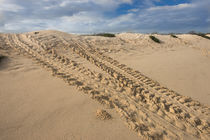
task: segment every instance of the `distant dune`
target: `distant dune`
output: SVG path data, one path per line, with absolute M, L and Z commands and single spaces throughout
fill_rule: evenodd
M 208 34 L 206 35 L 210 37 L 210 34 Z
M 5 56 L 7 60 L 3 60 L 0 64 L 0 136 L 1 140 L 56 139 L 89 139 L 93 140 L 104 139 L 133 139 L 202 139 L 207 140 L 210 136 L 210 86 L 210 40 L 197 35 L 183 34 L 174 36 L 170 35 L 166 35 L 152 34 L 152 36 L 160 41 L 160 44 L 150 38 L 151 34 L 143 34 L 125 33 L 117 34 L 113 37 L 75 35 L 57 31 L 47 30 L 49 31 L 38 31 L 20 34 L 0 34 L 0 55 Z M 130 130 L 125 127 L 123 122 L 132 130 Z

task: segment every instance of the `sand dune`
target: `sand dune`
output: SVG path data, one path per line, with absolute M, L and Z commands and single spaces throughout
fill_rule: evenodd
M 119 138 L 124 140 L 131 139 L 139 139 L 137 135 L 126 127 L 117 115 L 116 113 L 111 110 L 104 107 L 80 92 L 75 87 L 69 86 L 60 79 L 51 76 L 47 71 L 43 71 L 39 66 L 29 59 L 13 55 L 13 59 L 11 57 L 8 66 L 0 71 L 0 86 L 1 84 L 0 93 L 0 102 L 1 106 L 0 111 L 0 139 L 3 140 L 45 140 L 47 139 L 54 140 L 63 139 L 61 140 L 78 139 L 109 139 L 114 140 Z M 113 119 L 109 121 L 99 121 L 95 115 L 97 109 L 105 109 L 111 114 Z
M 30 108 L 24 105 L 21 98 L 13 99 L 12 95 L 15 93 L 15 89 L 8 94 L 5 95 L 8 84 L 1 84 L 2 88 L 6 90 L 1 92 L 2 97 L 1 102 L 6 105 L 0 108 L 4 109 L 0 114 L 2 117 L 7 109 L 6 99 L 12 100 L 14 106 L 20 106 L 23 111 L 29 113 L 26 117 L 26 122 L 21 126 L 15 125 L 15 127 L 20 127 L 20 131 L 9 129 L 24 118 L 14 116 L 11 111 L 6 112 L 10 115 L 5 115 L 5 120 L 0 122 L 2 131 L 0 136 L 5 139 L 19 136 L 26 139 L 31 137 L 42 139 L 52 139 L 51 135 L 47 134 L 50 128 L 53 127 L 52 134 L 62 127 L 55 136 L 59 139 L 67 139 L 63 130 L 76 134 L 72 139 L 117 139 L 120 134 L 122 138 L 129 139 L 136 139 L 135 135 L 129 131 L 126 131 L 118 119 L 112 120 L 113 124 L 109 126 L 105 123 L 104 129 L 96 130 L 92 127 L 90 123 L 85 123 L 85 128 L 90 128 L 88 138 L 84 130 L 78 130 L 81 125 L 79 121 L 70 128 L 65 124 L 70 122 L 70 118 L 79 116 L 80 112 L 84 114 L 86 109 L 97 110 L 91 102 L 84 110 L 82 105 L 77 103 L 86 97 L 80 93 L 81 91 L 100 103 L 114 114 L 112 110 L 115 110 L 127 125 L 131 129 L 143 139 L 208 139 L 210 133 L 209 112 L 210 114 L 209 101 L 209 93 L 210 73 L 209 71 L 210 41 L 201 37 L 193 35 L 178 35 L 178 38 L 174 38 L 169 35 L 154 35 L 162 41 L 160 45 L 150 39 L 149 35 L 125 33 L 119 34 L 114 38 L 109 38 L 93 36 L 89 36 L 71 35 L 66 33 L 55 31 L 41 31 L 21 34 L 1 34 L 1 43 L 2 52 L 22 54 L 21 57 L 34 60 L 53 75 L 64 80 L 70 87 L 58 87 L 65 91 L 78 92 L 73 88 L 79 89 L 79 95 L 67 95 L 59 97 L 58 92 L 54 92 L 54 98 L 73 98 L 69 103 L 61 101 L 57 104 L 57 100 L 50 101 L 46 109 L 37 109 L 35 104 L 31 104 Z M 34 114 L 27 110 L 35 107 L 34 113 L 43 113 L 42 118 L 47 116 L 51 119 L 41 119 L 46 125 L 40 125 L 40 121 L 33 127 L 36 118 Z M 51 97 L 50 93 L 42 95 L 39 91 L 34 97 L 41 106 L 45 106 L 45 98 Z M 7 67 L 12 71 L 23 73 L 28 72 L 20 65 Z M 20 87 L 24 89 L 21 97 L 24 98 L 33 90 L 23 83 Z M 115 130 L 120 126 L 119 132 L 113 131 L 112 136 L 100 130 L 107 130 L 107 128 Z M 74 115 L 68 112 L 68 107 L 73 108 L 72 106 L 78 106 L 78 110 L 70 109 Z M 81 123 L 92 119 L 87 114 L 87 118 L 82 118 Z M 32 133 L 27 133 L 27 128 L 33 128 Z M 42 86 L 48 89 L 50 85 L 45 85 L 50 79 Z M 30 71 L 34 71 L 35 66 L 30 66 Z M 10 76 L 2 74 L 5 80 Z M 23 79 L 28 79 L 20 76 L 17 81 Z M 35 75 L 41 75 L 40 69 Z M 94 131 L 98 132 L 92 138 Z M 95 124 L 96 120 L 91 122 Z M 34 79 L 33 76 L 29 79 Z M 59 118 L 63 120 L 56 120 Z M 76 133 L 73 128 L 77 130 Z

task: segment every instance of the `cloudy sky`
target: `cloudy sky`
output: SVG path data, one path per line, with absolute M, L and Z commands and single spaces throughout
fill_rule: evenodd
M 23 32 L 47 29 L 51 29 L 74 33 L 87 33 L 110 32 L 139 32 L 143 33 L 156 32 L 168 33 L 171 32 L 188 32 L 192 30 L 200 32 L 210 32 L 210 0 L 0 0 L 0 32 Z

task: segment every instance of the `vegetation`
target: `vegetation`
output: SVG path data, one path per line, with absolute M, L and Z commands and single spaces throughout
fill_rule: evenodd
M 150 34 L 160 34 L 157 32 L 153 32 Z
M 0 63 L 4 58 L 5 60 L 6 56 L 0 55 Z
M 190 31 L 189 34 L 196 34 L 196 32 L 194 31 Z
M 205 36 L 207 35 L 203 33 L 197 33 L 196 35 L 200 36 L 207 39 L 210 39 L 210 37 L 209 36 Z
M 161 41 L 157 38 L 154 36 L 151 35 L 149 36 L 151 40 L 152 39 L 154 42 L 158 43 L 161 43 Z
M 198 33 L 194 31 L 190 31 L 189 34 L 197 35 L 207 39 L 210 39 L 210 37 L 208 35 L 207 37 L 205 33 Z
M 107 33 L 101 33 L 97 34 L 94 34 L 94 36 L 98 36 L 109 37 L 116 37 L 115 34 Z
M 39 34 L 39 32 L 34 32 L 34 34 Z
M 175 35 L 173 34 L 169 34 L 171 35 L 171 37 L 175 38 L 179 38 Z

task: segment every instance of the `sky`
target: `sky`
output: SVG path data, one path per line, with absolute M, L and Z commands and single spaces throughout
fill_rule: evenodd
M 210 32 L 210 0 L 0 0 L 0 32 L 28 32 L 38 30 L 58 30 L 71 33 L 91 33 L 112 32 L 110 33 L 127 32 L 152 33 L 152 32 L 165 33 L 185 33 L 190 31 L 203 32 Z

